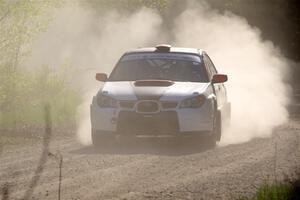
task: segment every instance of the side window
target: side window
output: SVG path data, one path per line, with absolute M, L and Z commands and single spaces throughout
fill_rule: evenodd
M 203 56 L 205 65 L 209 74 L 210 80 L 213 76 L 213 75 L 217 74 L 217 71 L 213 63 L 207 54 L 204 54 Z
M 209 79 L 213 79 L 212 78 L 214 74 L 214 73 L 211 68 L 213 68 L 211 66 L 211 62 L 207 55 L 205 54 L 203 54 L 203 58 L 205 66 L 209 76 Z
M 213 73 L 213 74 L 217 74 L 217 71 L 213 63 L 208 55 L 206 55 L 208 59 L 208 61 L 210 64 L 211 69 Z

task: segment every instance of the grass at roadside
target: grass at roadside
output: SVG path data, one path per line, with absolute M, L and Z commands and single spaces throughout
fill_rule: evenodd
M 293 180 L 286 180 L 285 183 L 275 183 L 271 185 L 267 184 L 265 184 L 258 188 L 258 190 L 255 196 L 250 198 L 242 198 L 239 200 L 300 200 L 300 172 L 298 172 L 297 175 L 297 179 Z
M 262 186 L 259 190 L 256 196 L 256 197 L 253 198 L 253 200 L 291 200 L 300 199 L 299 186 L 300 186 L 298 182 L 297 184 L 290 185 L 286 184 L 268 185 Z
M 77 106 L 81 103 L 81 97 L 77 89 L 72 84 L 72 67 L 66 64 L 55 70 L 48 66 L 42 66 L 39 70 L 33 71 L 28 71 L 24 70 L 15 74 L 4 76 L 0 83 L 0 129 L 20 129 L 21 126 L 24 130 L 37 127 L 44 127 L 44 105 L 49 104 L 51 108 L 51 113 L 53 125 L 60 126 L 69 123 L 73 123 L 75 120 Z
M 18 135 L 17 136 L 1 135 L 0 140 L 0 151 L 4 151 L 3 152 L 12 150 L 20 147 L 27 146 L 31 146 L 36 144 L 40 142 L 41 140 L 42 139 L 38 137 L 30 136 L 31 137 Z
M 34 126 L 36 127 L 30 126 L 32 127 L 22 127 L 7 129 L 1 129 L 0 127 L 0 154 L 9 151 L 15 150 L 19 148 L 28 147 L 37 145 L 41 145 L 43 138 L 45 134 L 45 127 L 43 126 Z M 73 138 L 75 133 L 76 128 L 76 124 L 65 123 L 67 124 L 55 126 L 53 128 L 53 135 L 52 140 L 59 140 L 65 138 Z

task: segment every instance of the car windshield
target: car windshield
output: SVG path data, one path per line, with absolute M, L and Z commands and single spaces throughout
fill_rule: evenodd
M 192 82 L 207 82 L 207 77 L 206 72 L 201 61 L 200 57 L 196 55 L 179 53 L 135 53 L 133 54 L 128 54 L 122 57 L 110 76 L 109 81 L 132 81 L 150 79 L 156 79 L 177 81 Z

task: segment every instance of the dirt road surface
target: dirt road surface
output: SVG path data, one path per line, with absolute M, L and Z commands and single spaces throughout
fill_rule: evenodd
M 59 151 L 63 157 L 61 199 L 169 199 L 231 199 L 254 194 L 257 187 L 266 182 L 270 182 L 276 179 L 280 181 L 287 177 L 293 177 L 296 167 L 300 165 L 300 149 L 299 145 L 300 129 L 300 121 L 291 120 L 288 124 L 278 128 L 271 138 L 255 139 L 246 143 L 226 146 L 219 146 L 213 149 L 193 148 L 186 146 L 179 147 L 155 143 L 149 143 L 136 146 L 119 146 L 112 148 L 101 149 L 90 146 L 81 146 L 72 134 L 60 134 L 52 139 L 49 152 L 55 154 Z M 42 139 L 13 147 L 7 145 L 3 147 L 0 157 L 0 185 L 10 199 L 19 199 L 23 197 L 30 184 L 38 163 L 42 150 Z M 58 199 L 58 185 L 59 173 L 58 160 L 53 156 L 49 155 L 40 178 L 31 199 Z

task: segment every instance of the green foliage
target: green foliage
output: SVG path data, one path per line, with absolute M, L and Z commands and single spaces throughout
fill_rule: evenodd
M 280 185 L 273 185 L 269 186 L 269 185 L 262 186 L 259 190 L 256 198 L 253 199 L 257 200 L 267 200 L 265 199 L 272 200 L 285 200 L 290 199 L 291 191 L 291 187 L 288 186 L 283 184 L 278 184 Z
M 44 66 L 36 71 L 27 71 L 21 68 L 23 62 L 30 51 L 32 42 L 40 32 L 46 29 L 51 18 L 50 13 L 54 7 L 60 5 L 60 0 L 48 0 L 44 1 L 36 0 L 0 0 L 0 127 L 11 127 L 27 125 L 36 125 L 42 123 L 43 119 L 43 108 L 46 103 L 50 103 L 52 108 L 53 121 L 58 123 L 72 119 L 75 115 L 75 109 L 80 100 L 77 93 L 70 86 L 66 71 L 70 68 L 64 65 L 57 71 L 52 70 L 49 66 Z
M 47 66 L 43 66 L 38 70 L 33 72 L 23 71 L 19 71 L 8 77 L 5 82 L 6 85 L 0 87 L 0 105 L 2 105 L 0 116 L 0 127 L 11 127 L 23 125 L 39 125 L 43 123 L 44 119 L 43 115 L 44 113 L 44 106 L 49 103 L 51 107 L 51 112 L 54 124 L 58 124 L 75 119 L 76 109 L 80 102 L 79 93 L 70 87 L 71 83 L 71 80 L 69 76 L 71 67 L 66 65 L 59 68 L 61 69 L 55 71 Z
M 151 8 L 156 10 L 160 12 L 168 5 L 169 1 L 170 0 L 108 0 L 110 1 L 104 0 L 87 0 L 82 3 L 98 10 L 103 10 L 116 9 L 120 11 L 127 12 L 131 12 L 143 7 Z
M 6 72 L 13 72 L 16 70 L 18 63 L 22 60 L 24 55 L 28 52 L 30 46 L 30 42 L 34 39 L 36 35 L 47 27 L 50 18 L 48 11 L 50 11 L 53 6 L 58 4 L 58 0 L 44 1 L 32 0 L 34 1 L 26 0 L 17 0 L 13 1 L 7 0 L 0 0 L 0 70 L 6 67 Z
M 243 198 L 243 200 L 296 200 L 300 199 L 300 180 L 295 180 L 297 181 L 293 181 L 288 184 L 284 184 L 278 183 L 280 184 L 267 185 L 269 184 L 264 185 L 259 188 L 255 197 L 251 198 Z

